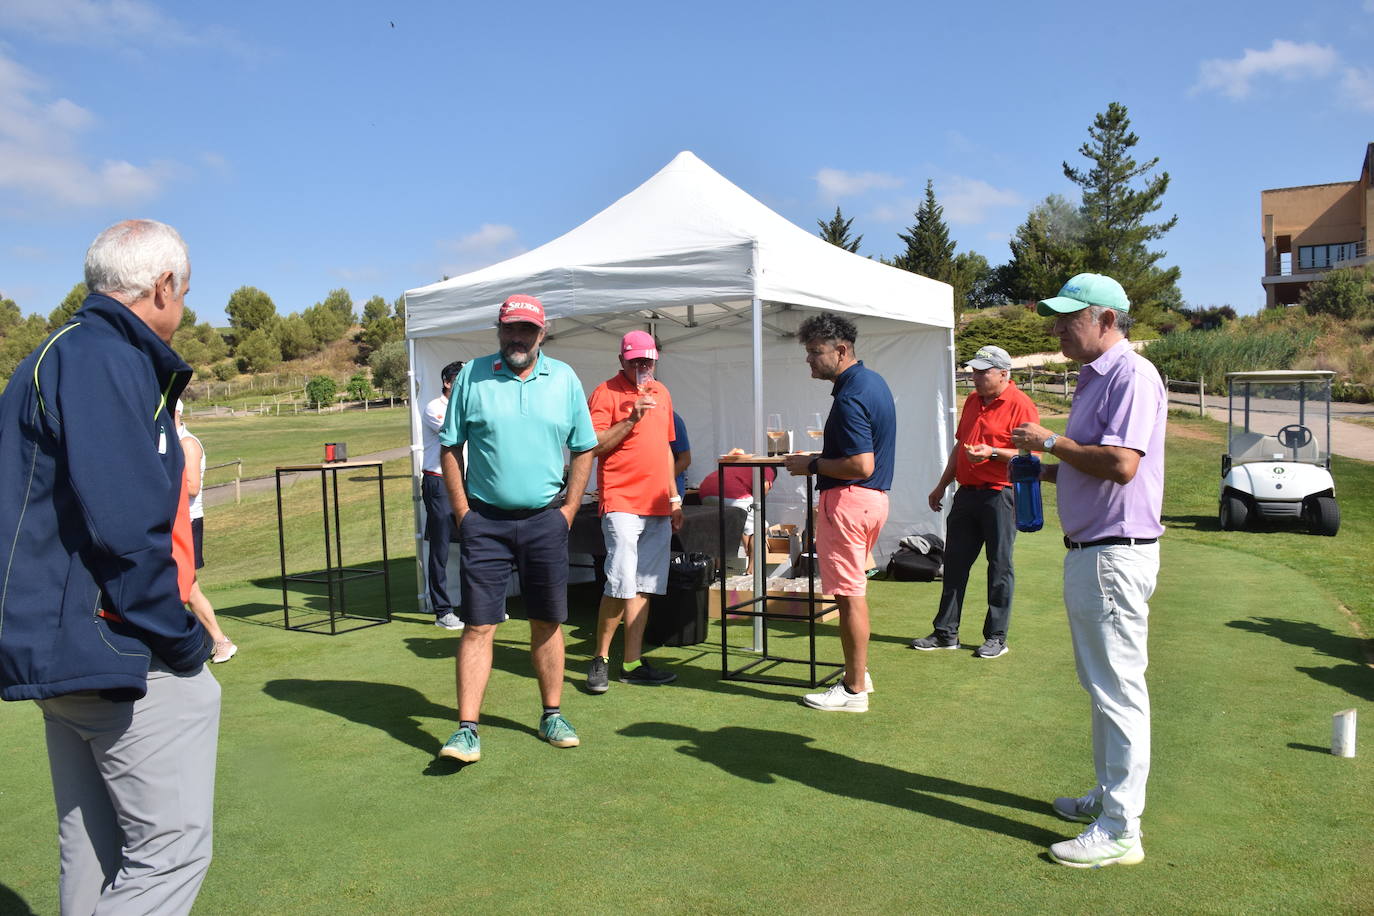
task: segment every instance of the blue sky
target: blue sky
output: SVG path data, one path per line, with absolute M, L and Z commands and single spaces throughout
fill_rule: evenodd
M 192 248 L 192 307 L 201 319 L 221 323 L 228 294 L 245 283 L 268 291 L 282 314 L 301 310 L 343 285 L 359 304 L 501 260 L 557 237 L 620 197 L 686 148 L 782 215 L 810 230 L 838 204 L 863 236 L 862 254 L 892 255 L 930 177 L 955 240 L 998 264 L 1008 259 L 1007 240 L 1032 206 L 1050 193 L 1074 194 L 1060 163 L 1079 165 L 1089 123 L 1114 100 L 1129 107 L 1139 160 L 1156 156 L 1173 178 L 1161 216 L 1178 213 L 1179 226 L 1162 241 L 1190 305 L 1230 304 L 1247 313 L 1262 304 L 1259 193 L 1264 188 L 1353 180 L 1374 130 L 1374 0 L 1120 4 L 1067 2 L 956 4 L 870 2 L 524 3 L 396 2 L 176 4 L 149 0 L 0 0 L 0 290 L 28 312 L 48 313 L 80 277 L 83 252 L 98 230 L 122 217 L 149 216 L 177 225 Z

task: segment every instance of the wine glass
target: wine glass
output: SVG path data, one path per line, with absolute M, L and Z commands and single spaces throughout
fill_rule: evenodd
M 785 434 L 782 422 L 782 415 L 778 413 L 769 413 L 767 423 L 767 435 L 769 439 L 769 455 L 779 454 Z
M 809 419 L 806 427 L 806 431 L 811 440 L 814 447 L 819 447 L 824 434 L 824 423 L 821 413 L 812 413 Z

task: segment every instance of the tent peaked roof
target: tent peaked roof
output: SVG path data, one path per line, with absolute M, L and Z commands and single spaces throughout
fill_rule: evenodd
M 953 326 L 951 286 L 852 254 L 789 222 L 716 172 L 690 151 L 684 151 L 648 180 L 571 231 L 531 251 L 471 273 L 406 292 L 408 336 L 421 337 L 493 325 L 496 305 L 512 292 L 539 295 L 551 317 L 616 313 L 697 305 L 737 303 L 757 295 L 765 301 L 894 319 L 939 327 Z

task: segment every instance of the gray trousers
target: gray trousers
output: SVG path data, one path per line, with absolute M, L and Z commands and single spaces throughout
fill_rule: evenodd
M 148 676 L 146 697 L 136 701 L 110 701 L 89 690 L 36 702 L 43 712 L 57 814 L 61 867 L 59 890 L 62 916 L 97 914 L 182 914 L 190 912 L 211 860 L 214 779 L 221 689 L 206 665 L 191 674 L 174 674 L 155 660 Z

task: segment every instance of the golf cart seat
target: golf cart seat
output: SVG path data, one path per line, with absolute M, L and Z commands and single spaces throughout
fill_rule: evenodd
M 1315 436 L 1311 437 L 1304 445 L 1296 448 L 1285 448 L 1277 437 L 1253 432 L 1238 433 L 1231 439 L 1231 464 L 1236 465 L 1257 462 L 1282 461 L 1293 461 L 1309 463 L 1317 463 L 1321 457 Z

